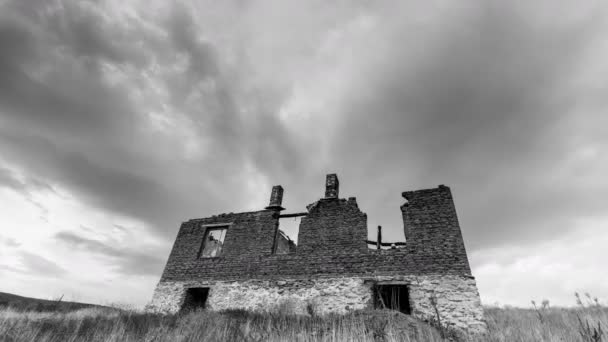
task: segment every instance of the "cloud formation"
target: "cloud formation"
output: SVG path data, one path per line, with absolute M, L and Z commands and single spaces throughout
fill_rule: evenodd
M 528 3 L 480 1 L 464 4 L 377 1 L 372 3 L 310 1 L 306 2 L 278 1 L 173 2 L 155 1 L 15 1 L 0 4 L 0 188 L 17 193 L 44 210 L 46 248 L 88 250 L 104 265 L 111 265 L 115 280 L 130 274 L 157 276 L 181 221 L 217 213 L 264 208 L 272 184 L 285 186 L 285 207 L 296 212 L 323 195 L 323 175 L 334 171 L 340 175 L 342 196 L 357 196 L 361 208 L 369 214 L 369 226 L 383 225 L 388 239 L 401 239 L 400 192 L 444 184 L 451 186 L 474 270 L 487 270 L 490 254 L 514 264 L 534 252 L 539 241 L 577 234 L 591 234 L 581 220 L 608 221 L 601 200 L 608 195 L 606 152 L 608 147 L 604 73 L 608 49 L 604 37 L 608 30 L 606 5 L 540 1 Z M 58 204 L 72 201 L 90 210 L 77 219 L 57 221 Z M 165 246 L 139 244 L 131 249 L 125 243 L 136 243 L 125 227 L 136 226 Z M 11 239 L 23 242 L 17 231 Z
M 166 260 L 156 251 L 151 249 L 145 250 L 132 250 L 127 246 L 118 247 L 98 240 L 87 238 L 71 232 L 62 231 L 55 234 L 55 239 L 63 243 L 68 247 L 78 249 L 87 253 L 98 255 L 105 259 L 108 264 L 114 266 L 116 272 L 125 275 L 149 275 L 156 276 L 162 272 L 162 268 Z
M 67 273 L 65 268 L 46 258 L 42 256 L 32 253 L 24 251 L 20 253 L 21 262 L 24 269 L 23 271 L 37 276 L 58 277 L 63 275 Z

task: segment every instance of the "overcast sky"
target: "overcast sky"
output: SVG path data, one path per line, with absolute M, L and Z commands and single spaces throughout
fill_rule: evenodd
M 608 161 L 608 7 L 607 1 L 248 1 L 100 1 L 0 0 L 0 291 L 45 298 L 59 297 L 86 302 L 143 305 L 151 298 L 181 221 L 220 213 L 258 210 L 267 205 L 272 184 L 285 187 L 284 206 L 291 212 L 299 212 L 324 194 L 324 174 L 338 172 L 342 197 L 356 196 L 361 209 L 368 214 L 370 237 L 381 224 L 386 239 L 402 240 L 401 191 L 448 185 L 452 189 L 469 257 L 484 302 L 528 306 L 531 299 L 573 306 L 575 291 L 588 292 L 608 303 Z

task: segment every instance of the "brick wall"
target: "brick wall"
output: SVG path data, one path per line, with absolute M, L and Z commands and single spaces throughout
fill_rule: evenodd
M 282 231 L 279 231 L 276 236 L 275 249 L 275 254 L 284 254 L 295 253 L 296 251 L 296 247 L 293 241 L 288 238 Z
M 351 253 L 356 254 L 366 253 L 367 249 L 366 238 L 367 240 L 367 218 L 366 214 L 360 211 L 354 198 L 348 200 L 335 198 L 326 198 L 319 201 L 314 205 L 310 207 L 309 214 L 301 219 L 300 227 L 298 237 L 298 242 L 297 253 L 303 256 L 310 255 Z
M 214 279 L 219 280 L 279 278 L 286 277 L 320 277 L 365 275 L 456 274 L 470 276 L 471 272 L 449 187 L 441 186 L 437 188 L 402 193 L 409 202 L 401 207 L 404 220 L 407 242 L 404 248 L 389 250 L 369 250 L 365 242 L 367 235 L 367 215 L 360 211 L 354 198 L 346 199 L 322 199 L 309 206 L 309 214 L 303 218 L 300 225 L 298 245 L 295 253 L 280 255 L 272 254 L 279 216 L 279 210 L 265 210 L 254 212 L 223 214 L 206 218 L 190 220 L 182 224 L 161 279 L 168 280 Z M 197 258 L 205 234 L 205 229 L 223 224 L 228 225 L 222 256 L 215 258 Z
M 407 242 L 408 250 L 416 253 L 417 257 L 426 262 L 432 262 L 449 264 L 451 268 L 465 274 L 470 274 L 470 268 L 450 188 L 441 184 L 438 188 L 403 192 L 402 196 L 407 200 L 401 207 L 404 224 L 404 230 Z

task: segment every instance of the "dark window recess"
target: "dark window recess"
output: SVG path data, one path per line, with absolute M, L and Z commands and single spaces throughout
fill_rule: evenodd
M 274 250 L 274 254 L 286 254 L 295 253 L 296 247 L 295 243 L 281 230 L 278 230 L 276 237 Z
M 407 285 L 376 285 L 374 290 L 375 294 L 375 307 L 378 309 L 387 309 L 396 310 L 407 314 L 411 314 L 411 309 L 409 303 L 409 295 Z
M 189 288 L 186 292 L 186 296 L 183 303 L 182 308 L 183 311 L 192 311 L 205 308 L 205 307 L 209 292 L 209 288 Z
M 207 229 L 199 254 L 199 257 L 205 258 L 214 257 L 219 257 L 222 253 L 225 236 L 227 231 L 227 227 L 220 227 L 218 228 L 213 228 Z

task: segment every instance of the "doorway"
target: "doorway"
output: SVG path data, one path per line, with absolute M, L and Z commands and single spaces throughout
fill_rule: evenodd
M 378 309 L 387 309 L 396 310 L 406 314 L 411 314 L 411 309 L 409 301 L 409 293 L 406 285 L 379 284 L 375 286 L 375 307 Z
M 201 287 L 202 288 L 188 288 L 186 292 L 186 296 L 183 303 L 182 307 L 182 311 L 191 311 L 200 310 L 205 308 L 209 293 L 209 288 L 205 288 Z

